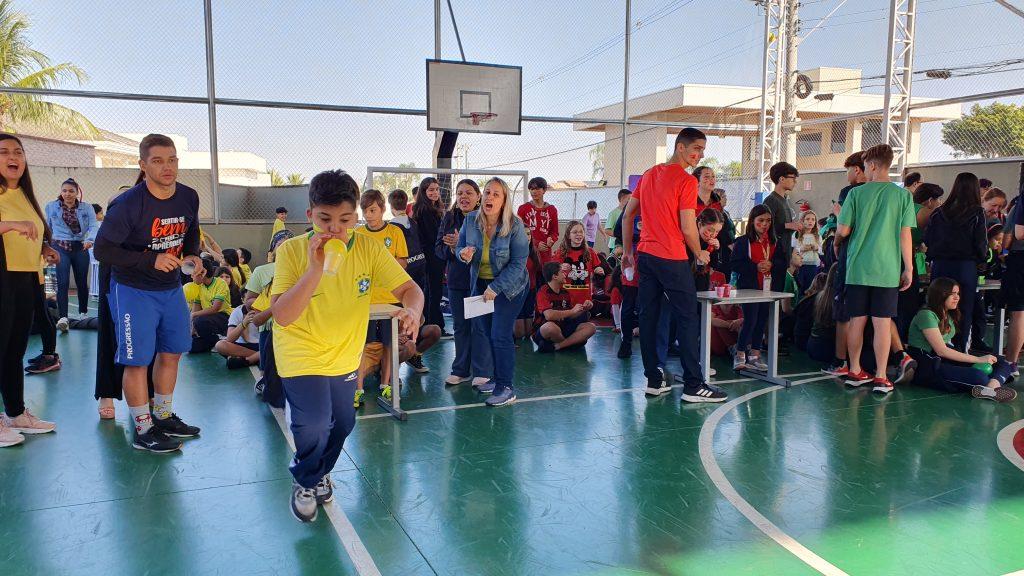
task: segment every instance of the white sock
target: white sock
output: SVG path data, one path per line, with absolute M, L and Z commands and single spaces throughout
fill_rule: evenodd
M 172 403 L 173 393 L 164 395 L 159 393 L 154 393 L 153 414 L 157 419 L 165 419 L 171 416 L 172 412 Z
M 129 406 L 129 408 L 135 428 L 137 434 L 143 434 L 149 431 L 153 425 L 148 403 L 135 407 Z

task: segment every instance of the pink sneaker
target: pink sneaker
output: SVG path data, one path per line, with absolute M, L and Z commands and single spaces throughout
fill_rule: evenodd
M 7 447 L 16 445 L 22 443 L 25 439 L 23 435 L 4 425 L 4 420 L 0 418 L 0 447 Z
M 40 419 L 34 415 L 26 408 L 23 413 L 17 417 L 11 418 L 4 413 L 3 421 L 6 426 L 17 432 L 24 434 L 41 434 L 55 431 L 56 427 L 54 423 L 45 421 Z

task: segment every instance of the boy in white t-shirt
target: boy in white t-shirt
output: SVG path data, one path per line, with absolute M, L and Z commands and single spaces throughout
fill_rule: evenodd
M 214 350 L 227 358 L 226 362 L 229 369 L 239 369 L 259 364 L 259 328 L 254 319 L 258 312 L 250 308 L 251 302 L 247 302 L 243 305 L 234 309 L 228 320 L 228 328 L 226 336 L 215 345 Z

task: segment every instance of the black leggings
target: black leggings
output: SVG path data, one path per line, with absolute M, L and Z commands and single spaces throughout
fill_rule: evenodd
M 45 355 L 52 355 L 56 353 L 56 328 L 52 318 L 49 313 L 46 300 L 44 285 L 38 284 L 34 298 L 33 321 L 34 332 L 38 332 L 42 341 L 42 353 Z
M 94 398 L 98 400 L 102 398 L 123 399 L 123 378 L 124 366 L 115 363 L 115 356 L 117 348 L 116 331 L 113 321 L 107 295 L 108 295 L 111 276 L 110 266 L 101 264 L 99 274 L 99 285 L 97 351 L 96 374 Z M 154 398 L 153 363 L 148 366 L 147 376 L 149 397 Z
M 37 296 L 40 286 L 37 272 L 7 272 L 5 262 L 0 275 L 0 391 L 2 395 L 6 414 L 12 418 L 19 416 L 24 412 L 24 371 L 23 362 L 31 330 L 34 311 L 34 306 L 30 305 Z
M 445 326 L 440 304 L 444 290 L 443 288 L 444 274 L 444 262 L 436 258 L 432 258 L 427 254 L 426 263 L 427 289 L 425 295 L 425 307 L 424 314 L 427 324 L 434 324 L 438 326 L 443 330 Z

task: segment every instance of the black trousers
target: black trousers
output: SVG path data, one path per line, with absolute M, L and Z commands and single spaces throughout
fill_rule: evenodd
M 23 362 L 32 326 L 34 311 L 33 302 L 40 288 L 38 272 L 11 272 L 6 270 L 6 258 L 4 258 L 3 269 L 0 273 L 0 394 L 3 398 L 4 408 L 7 415 L 12 418 L 19 416 L 24 412 L 24 371 Z
M 634 286 L 622 285 L 621 290 L 623 299 L 620 313 L 621 321 L 621 338 L 624 343 L 631 344 L 633 339 L 633 330 L 639 325 L 638 321 L 637 304 L 638 288 Z
M 426 258 L 427 290 L 426 289 L 425 300 L 426 304 L 424 314 L 426 320 L 426 324 L 434 324 L 438 326 L 443 330 L 445 326 L 443 317 L 440 306 L 441 300 L 444 293 L 443 284 L 445 266 L 444 262 L 428 254 Z
M 672 314 L 679 324 L 680 360 L 684 373 L 684 390 L 694 390 L 705 382 L 699 362 L 699 319 L 693 273 L 688 261 L 663 259 L 646 253 L 639 253 L 637 260 L 640 275 L 638 292 L 641 350 L 646 378 L 659 384 L 662 376 L 658 366 L 657 339 L 659 320 L 663 312 Z
M 96 374 L 94 399 L 106 398 L 123 399 L 123 379 L 124 367 L 115 361 L 117 346 L 116 333 L 107 296 L 109 292 L 111 274 L 110 265 L 101 264 L 99 274 L 99 286 L 97 352 Z M 153 364 L 149 365 L 147 373 L 149 393 L 150 399 L 154 396 L 153 371 Z
M 45 293 L 45 289 L 43 285 L 39 284 L 36 290 L 36 294 L 34 298 L 33 319 L 33 332 L 39 334 L 42 341 L 42 353 L 45 355 L 52 355 L 56 353 L 56 327 L 52 317 L 49 313 Z

